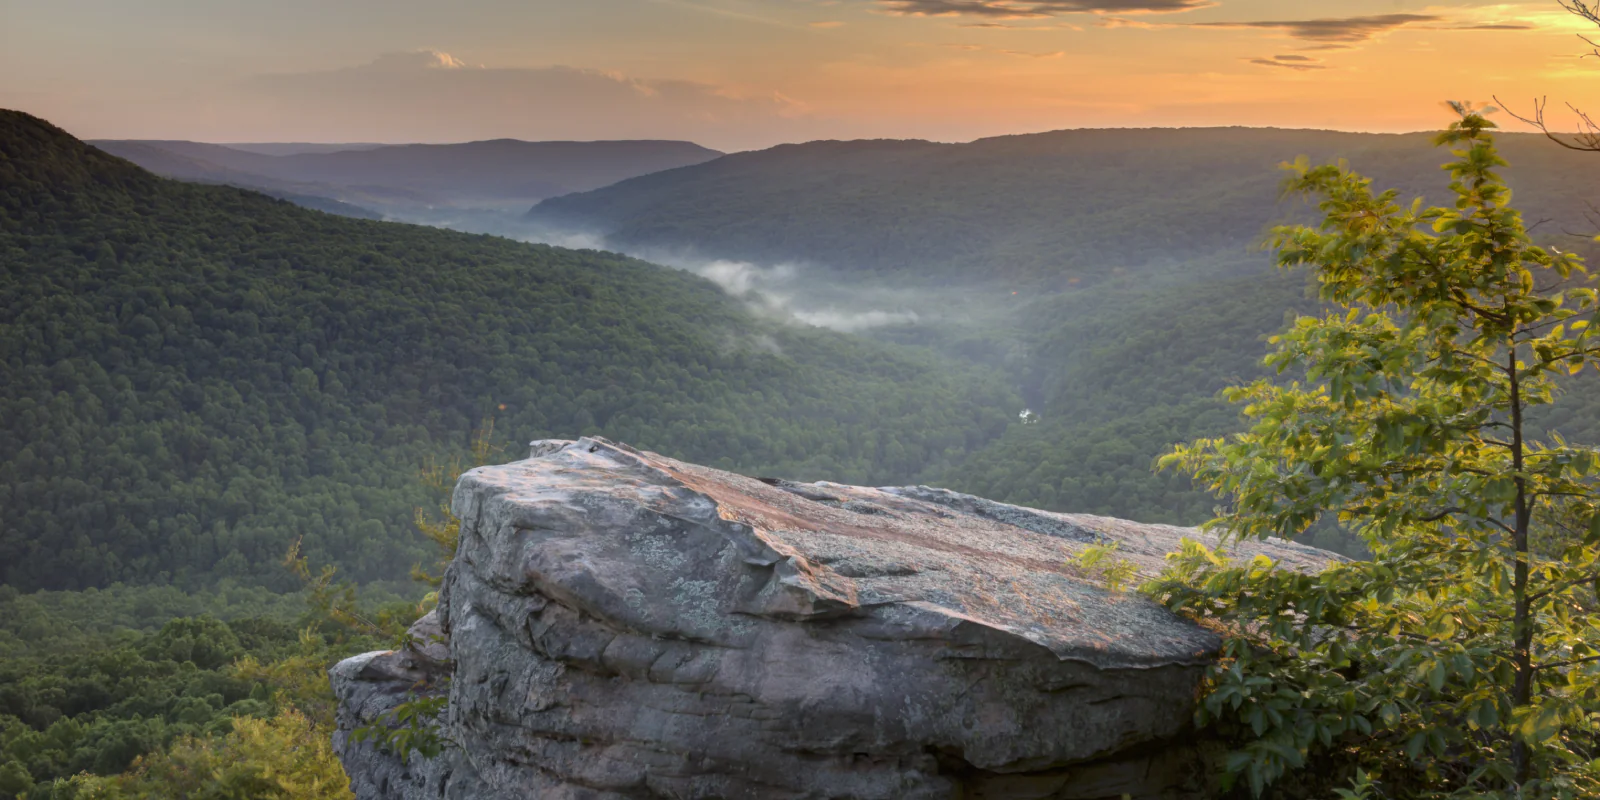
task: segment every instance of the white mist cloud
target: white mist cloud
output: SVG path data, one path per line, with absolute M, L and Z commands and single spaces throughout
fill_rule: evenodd
M 888 326 L 919 323 L 921 317 L 913 310 L 859 309 L 842 308 L 835 304 L 819 304 L 816 298 L 807 297 L 803 289 L 804 279 L 801 268 L 788 264 L 765 268 L 748 262 L 724 260 L 704 262 L 669 258 L 663 260 L 714 282 L 730 295 L 744 299 L 759 312 L 812 326 L 853 333 Z
M 791 312 L 796 318 L 810 325 L 846 332 L 857 332 L 874 328 L 896 325 L 915 324 L 921 320 L 915 311 L 893 311 L 873 310 L 857 312 L 828 309 L 819 311 L 795 310 Z
M 403 73 L 423 69 L 461 69 L 467 67 L 465 63 L 448 53 L 433 49 L 423 49 L 415 51 L 382 54 L 365 67 L 371 70 Z
M 699 275 L 712 281 L 734 296 L 743 296 L 764 286 L 769 287 L 776 282 L 786 282 L 794 276 L 794 269 L 786 265 L 773 268 L 763 268 L 747 262 L 716 260 L 704 263 L 687 262 L 673 265 Z
M 806 272 L 797 265 L 787 264 L 765 267 L 747 262 L 727 260 L 702 261 L 654 254 L 641 257 L 689 271 L 714 282 L 730 295 L 743 299 L 757 312 L 786 321 L 851 333 L 887 326 L 918 323 L 921 319 L 914 311 L 871 308 L 851 308 L 819 300 L 806 290 Z
M 596 234 L 545 229 L 525 235 L 524 240 L 565 247 L 614 250 L 645 260 L 690 272 L 713 282 L 729 295 L 741 299 L 755 312 L 780 321 L 853 333 L 893 325 L 916 324 L 922 321 L 921 315 L 911 309 L 870 307 L 878 297 L 864 298 L 864 302 L 847 303 L 826 299 L 807 285 L 808 276 L 816 272 L 794 264 L 763 266 L 749 262 L 724 259 L 708 259 L 657 250 L 633 251 L 607 246 L 604 237 Z
M 605 238 L 598 234 L 570 231 L 542 231 L 536 234 L 527 235 L 521 238 L 526 241 L 579 250 L 607 250 Z

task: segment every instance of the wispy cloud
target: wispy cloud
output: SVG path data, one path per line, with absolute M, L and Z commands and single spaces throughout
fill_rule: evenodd
M 466 63 L 446 52 L 429 48 L 425 48 L 420 50 L 382 54 L 365 67 L 370 70 L 381 71 L 402 72 L 423 69 L 443 69 L 450 70 L 467 68 Z
M 1177 28 L 1196 28 L 1276 31 L 1289 37 L 1312 43 L 1325 49 L 1337 49 L 1373 39 L 1402 28 L 1413 28 L 1429 30 L 1480 31 L 1532 30 L 1538 26 L 1520 21 L 1458 22 L 1437 14 L 1396 13 L 1340 18 L 1324 18 L 1293 20 L 1223 21 L 1203 22 L 1162 22 L 1106 16 L 1100 23 L 1103 27 L 1156 29 Z
M 1007 55 L 1021 57 L 1039 59 L 1050 59 L 1059 58 L 1065 56 L 1066 51 L 1035 52 L 1006 49 L 1000 49 L 995 52 Z
M 1496 22 L 1494 23 L 1480 23 L 1449 26 L 1446 30 L 1457 30 L 1470 31 L 1474 30 L 1483 31 L 1533 30 L 1539 27 L 1531 23 L 1521 22 Z
M 1397 13 L 1359 17 L 1235 22 L 1215 22 L 1193 23 L 1192 27 L 1239 29 L 1264 29 L 1281 31 L 1291 37 L 1309 41 L 1347 43 L 1364 41 L 1396 29 L 1410 25 L 1443 22 L 1443 17 L 1430 14 Z
M 1244 59 L 1249 63 L 1257 65 L 1299 71 L 1306 71 L 1327 69 L 1326 65 L 1322 64 L 1315 59 L 1301 55 L 1287 54 L 1289 55 L 1276 55 L 1270 58 L 1264 57 L 1250 58 Z
M 938 43 L 937 47 L 966 52 L 973 52 L 986 51 L 1008 56 L 1038 59 L 1052 59 L 1066 56 L 1066 51 L 1062 50 L 1044 52 L 985 47 L 981 45 L 964 43 Z
M 1086 13 L 1156 14 L 1185 12 L 1215 6 L 1214 0 L 874 0 L 887 13 L 908 16 L 962 16 L 998 19 L 1021 19 L 1051 17 L 1063 14 Z
M 1001 22 L 979 21 L 956 23 L 955 27 L 960 28 L 1025 32 L 1058 32 L 1064 30 L 1081 32 L 1085 29 L 1081 25 L 1060 22 L 1054 23 L 1040 23 L 1036 22 L 1020 24 L 1012 24 Z

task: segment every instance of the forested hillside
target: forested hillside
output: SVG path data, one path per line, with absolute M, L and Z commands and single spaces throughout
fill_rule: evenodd
M 1303 275 L 1263 270 L 1233 274 L 1212 266 L 1215 271 L 1200 279 L 1177 270 L 1134 272 L 1109 277 L 1094 287 L 1044 295 L 1021 308 L 1015 327 L 987 329 L 996 340 L 1014 336 L 1026 344 L 1027 356 L 1011 366 L 1024 380 L 1038 423 L 1011 426 L 1004 437 L 930 480 L 985 497 L 1031 506 L 1157 522 L 1195 525 L 1212 517 L 1214 498 L 1194 488 L 1187 476 L 1154 471 L 1154 461 L 1177 443 L 1238 430 L 1238 409 L 1216 396 L 1226 386 L 1273 375 L 1261 365 L 1268 337 L 1284 329 L 1291 314 L 1316 314 L 1325 311 L 1309 294 Z M 1551 407 L 1538 409 L 1534 420 L 1541 429 L 1557 431 L 1574 442 L 1600 442 L 1600 380 L 1586 373 Z M 1352 553 L 1353 541 L 1324 537 L 1317 544 Z
M 1153 459 L 1176 443 L 1236 429 L 1238 412 L 1215 397 L 1225 385 L 1263 375 L 1259 364 L 1266 334 L 1281 328 L 1289 310 L 1313 311 L 1299 276 L 1270 275 L 1224 278 L 1202 283 L 1167 282 L 1132 286 L 1124 280 L 1097 291 L 1062 294 L 1038 301 L 1029 320 L 1036 327 L 1033 363 L 1040 374 L 1038 424 L 1014 426 L 1003 439 L 939 477 L 942 482 L 980 495 L 1019 504 L 1167 523 L 1194 524 L 1209 518 L 1213 500 L 1183 477 L 1153 472 Z
M 1440 167 L 1449 154 L 1430 145 L 1428 136 L 1231 128 L 1226 129 L 1065 131 L 947 144 L 913 141 L 817 142 L 737 155 L 542 202 L 527 217 L 534 230 L 587 231 L 623 248 L 798 266 L 808 283 L 900 287 L 926 314 L 921 323 L 877 330 L 878 338 L 926 344 L 956 358 L 1002 363 L 1039 417 L 1036 424 L 1012 425 L 1000 441 L 928 479 L 957 489 L 1030 506 L 1192 525 L 1211 517 L 1213 501 L 1182 476 L 1153 472 L 1154 459 L 1178 442 L 1236 430 L 1238 413 L 1215 396 L 1228 383 L 1258 377 L 1266 337 L 1283 328 L 1286 312 L 1315 313 L 1302 277 L 1275 273 L 1258 245 L 1274 223 L 1310 219 L 1314 209 L 1280 196 L 1281 163 L 1304 156 L 1315 162 L 1346 161 L 1407 203 L 1413 196 L 1444 197 L 1449 178 Z M 1589 192 L 1600 175 L 1600 158 L 1560 149 L 1541 137 L 1510 133 L 1501 137 L 1507 177 L 1538 236 L 1565 249 L 1590 250 Z M 1545 423 L 1581 440 L 1600 440 L 1600 392 L 1571 397 Z
M 1276 200 L 1278 147 L 1298 143 L 1315 159 L 1343 158 L 1407 195 L 1442 187 L 1441 154 L 1413 138 L 1273 131 L 1137 132 L 1148 152 L 1093 131 L 951 145 L 908 142 L 820 143 L 734 156 L 543 204 L 535 218 L 598 225 L 616 241 L 669 249 L 696 244 L 705 255 L 812 264 L 792 284 L 827 282 L 834 298 L 915 296 L 928 315 L 857 338 L 795 323 L 776 304 L 629 257 L 322 214 L 242 189 L 164 180 L 23 113 L 0 112 L 0 742 L 0 796 L 55 800 L 115 786 L 121 797 L 220 796 L 264 778 L 344 786 L 326 745 L 331 719 L 323 670 L 351 650 L 384 646 L 421 608 L 386 585 L 440 555 L 418 532 L 414 511 L 438 501 L 419 474 L 459 454 L 489 418 L 500 458 L 518 458 L 528 438 L 594 434 L 748 474 L 880 484 L 928 482 L 1024 505 L 1189 525 L 1209 518 L 1213 501 L 1180 475 L 1151 471 L 1155 458 L 1179 442 L 1238 429 L 1238 411 L 1215 398 L 1221 387 L 1260 376 L 1264 341 L 1293 313 L 1317 313 L 1302 276 L 1273 272 L 1250 246 L 1270 223 L 1304 211 Z M 1583 194 L 1600 161 L 1509 136 L 1507 174 L 1551 241 L 1585 228 Z M 1600 440 L 1600 385 L 1583 377 L 1538 425 L 1583 442 Z M 363 583 L 371 619 L 339 608 L 356 597 L 314 576 L 324 563 Z M 1315 542 L 1357 554 L 1353 539 L 1323 525 Z M 306 562 L 283 562 L 297 539 Z
M 1303 206 L 1279 203 L 1280 163 L 1304 155 L 1317 162 L 1346 158 L 1383 185 L 1441 197 L 1448 182 L 1426 134 L 1390 135 L 1220 127 L 1214 129 L 1072 130 L 945 144 L 916 141 L 816 142 L 725 156 L 707 163 L 630 179 L 596 191 L 544 200 L 527 215 L 530 226 L 598 233 L 613 247 L 694 251 L 707 257 L 800 264 L 848 272 L 866 271 L 948 282 L 1094 280 L 1115 268 L 1154 264 L 1176 269 L 1198 257 L 1243 253 L 1277 220 L 1303 217 Z M 1534 135 L 1506 135 L 1502 142 L 1519 202 L 1544 232 L 1584 229 L 1589 188 L 1600 178 L 1600 160 L 1563 150 Z
M 336 563 L 360 579 L 394 578 L 427 555 L 411 523 L 421 465 L 462 448 L 476 423 L 493 415 L 508 459 L 530 438 L 597 433 L 692 460 L 757 473 L 878 483 L 907 482 L 995 439 L 1021 402 L 986 370 L 953 367 L 929 355 L 826 332 L 759 320 L 707 281 L 626 258 L 321 214 L 238 189 L 168 182 L 24 114 L 5 111 L 0 117 L 0 502 L 0 581 L 20 589 L 85 587 L 123 581 L 202 586 L 221 578 L 270 583 L 291 581 L 275 563 L 300 536 L 313 563 Z
M 0 471 L 13 513 L 0 520 L 0 577 L 22 588 L 72 588 L 120 580 L 202 586 L 223 577 L 289 588 L 271 562 L 300 534 L 310 555 L 363 579 L 392 578 L 421 556 L 410 523 L 419 465 L 461 446 L 477 421 L 495 415 L 508 449 L 533 436 L 598 433 L 684 457 L 752 472 L 875 483 L 930 481 L 1015 503 L 1187 524 L 1209 517 L 1211 502 L 1178 476 L 1152 473 L 1153 459 L 1175 442 L 1234 429 L 1237 415 L 1214 397 L 1223 385 L 1259 374 L 1258 356 L 1289 310 L 1314 311 L 1299 277 L 1273 274 L 1247 245 L 1271 220 L 1299 212 L 1277 201 L 1274 147 L 1314 145 L 1313 158 L 1343 157 L 1407 193 L 1438 185 L 1441 156 L 1416 138 L 1251 130 L 1135 132 L 1168 140 L 1140 160 L 1088 159 L 1083 142 L 1114 152 L 1127 147 L 1094 131 L 1006 138 L 959 146 L 909 142 L 821 143 L 734 156 L 567 199 L 635 197 L 656 183 L 695 188 L 640 218 L 721 208 L 734 195 L 754 203 L 738 224 L 693 231 L 713 246 L 775 229 L 833 232 L 849 251 L 879 237 L 878 263 L 918 264 L 901 249 L 963 226 L 1024 227 L 1042 237 L 1087 236 L 1084 247 L 1014 239 L 1006 252 L 1037 265 L 1052 246 L 1064 261 L 1028 279 L 1020 261 L 981 251 L 971 277 L 1011 274 L 1027 291 L 981 321 L 965 320 L 968 279 L 950 289 L 952 316 L 881 331 L 878 338 L 927 347 L 881 345 L 758 317 L 705 282 L 625 258 L 315 215 L 249 193 L 162 181 L 17 114 L 7 120 L 4 334 Z M 1580 185 L 1600 163 L 1513 135 L 1508 174 L 1553 237 L 1581 225 Z M 1050 177 L 1018 166 L 1053 146 L 1055 177 L 1096 191 L 1049 223 L 1037 198 Z M 1600 437 L 1600 394 L 1583 393 L 1546 422 L 1577 439 Z M 1129 267 L 1096 244 L 1131 223 L 1130 208 L 1153 209 L 1147 237 L 1124 233 Z M 870 196 L 896 197 L 900 227 L 854 228 L 833 223 L 879 213 Z M 991 187 L 985 204 L 932 191 L 977 175 Z M 764 245 L 791 261 L 805 258 L 808 237 L 795 233 Z M 829 180 L 864 187 L 865 175 L 884 179 L 876 193 L 823 192 Z M 876 280 L 925 287 L 910 266 Z M 1025 397 L 1041 421 L 1017 421 Z M 936 155 L 948 169 L 924 169 Z

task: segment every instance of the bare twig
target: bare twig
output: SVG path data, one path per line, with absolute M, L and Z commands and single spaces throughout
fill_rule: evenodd
M 1600 26 L 1600 2 L 1584 2 L 1584 0 L 1558 0 L 1561 6 L 1570 13 L 1594 23 Z
M 1514 111 L 1496 96 L 1495 101 L 1513 117 L 1522 122 L 1538 129 L 1549 139 L 1567 149 L 1586 152 L 1600 152 L 1600 126 L 1585 112 L 1569 103 L 1566 104 L 1578 120 L 1579 129 L 1575 132 L 1564 134 L 1551 130 L 1546 115 L 1548 104 L 1548 98 L 1538 98 L 1533 101 L 1533 111 L 1531 116 L 1525 116 Z

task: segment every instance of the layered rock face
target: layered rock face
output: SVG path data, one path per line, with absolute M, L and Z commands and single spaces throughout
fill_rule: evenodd
M 1201 798 L 1209 795 L 1190 724 L 1198 681 L 1220 641 L 1134 593 L 1111 591 L 1071 564 L 1092 543 L 1118 542 L 1118 554 L 1151 576 L 1183 537 L 1210 539 L 1196 530 L 1030 510 L 927 487 L 880 489 L 753 479 L 684 463 L 596 439 L 535 443 L 531 459 L 467 472 L 456 487 L 453 508 L 462 521 L 459 554 L 447 572 L 439 611 L 419 623 L 417 644 L 399 652 L 367 654 L 339 664 L 332 674 L 341 701 L 338 746 L 358 798 L 551 798 Z M 417 692 L 449 692 L 449 705 L 437 728 L 450 745 L 437 757 L 401 759 L 348 736 Z M 1316 568 L 1332 557 L 1315 549 L 1278 542 L 1242 548 L 1299 568 Z

